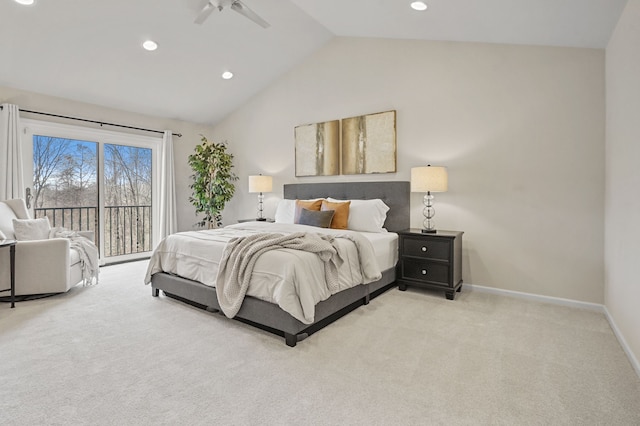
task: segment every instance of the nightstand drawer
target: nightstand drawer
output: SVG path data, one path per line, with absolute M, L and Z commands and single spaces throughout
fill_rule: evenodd
M 446 239 L 436 238 L 417 238 L 405 237 L 403 240 L 403 256 L 421 257 L 427 259 L 435 259 L 447 261 L 450 259 L 450 241 Z
M 450 280 L 449 273 L 450 269 L 448 264 L 444 264 L 418 260 L 408 259 L 402 259 L 402 278 L 422 281 L 435 282 L 448 287 L 450 286 Z

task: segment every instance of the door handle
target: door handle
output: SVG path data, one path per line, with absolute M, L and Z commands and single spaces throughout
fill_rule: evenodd
M 27 187 L 25 191 L 26 193 L 25 198 L 27 210 L 31 208 L 30 200 L 33 198 L 31 194 L 31 188 Z

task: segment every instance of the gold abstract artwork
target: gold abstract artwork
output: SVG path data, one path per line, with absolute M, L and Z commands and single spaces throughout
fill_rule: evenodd
M 342 163 L 341 174 L 396 173 L 396 111 L 391 111 L 342 119 Z
M 296 176 L 321 176 L 338 175 L 340 172 L 340 120 L 334 120 L 333 121 L 297 126 L 294 131 L 295 135 L 295 160 Z

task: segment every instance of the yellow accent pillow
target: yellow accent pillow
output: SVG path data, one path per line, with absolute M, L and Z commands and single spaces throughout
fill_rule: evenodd
M 300 200 L 296 200 L 295 207 L 294 223 L 297 224 L 299 223 L 300 215 L 303 208 L 312 211 L 320 211 L 323 199 L 317 199 L 319 200 L 308 201 Z
M 348 219 L 349 215 L 350 201 L 338 203 L 329 201 L 323 200 L 321 204 L 321 211 L 334 210 L 335 212 L 330 227 L 333 229 L 347 229 Z

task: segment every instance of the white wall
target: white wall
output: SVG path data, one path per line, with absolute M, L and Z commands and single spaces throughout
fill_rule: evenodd
M 181 138 L 174 137 L 174 148 L 176 179 L 178 222 L 179 230 L 190 230 L 197 221 L 193 208 L 188 200 L 191 191 L 188 186 L 191 172 L 187 162 L 188 155 L 192 153 L 196 144 L 200 143 L 200 133 L 210 137 L 212 131 L 211 127 L 176 120 L 162 119 L 68 100 L 0 86 L 0 103 L 9 103 L 18 105 L 22 109 L 31 110 L 113 123 L 157 130 L 171 130 L 175 133 L 183 133 Z M 96 128 L 97 125 L 24 113 L 23 117 Z M 135 131 L 110 127 L 105 127 L 110 130 L 136 133 Z M 145 132 L 137 132 L 148 136 L 153 134 Z
M 635 354 L 637 369 L 640 355 L 640 285 L 638 264 L 640 257 L 640 197 L 637 192 L 640 187 L 640 49 L 640 0 L 629 0 L 606 50 L 606 124 L 607 128 L 606 139 L 605 270 L 605 305 L 631 351 Z
M 225 211 L 225 222 L 256 215 L 256 194 L 247 194 L 247 175 L 261 173 L 274 175 L 274 193 L 266 196 L 266 214 L 272 217 L 283 183 L 349 180 L 409 180 L 410 167 L 429 163 L 449 166 L 450 192 L 436 195 L 436 227 L 464 231 L 463 279 L 467 283 L 596 303 L 603 303 L 605 77 L 604 50 L 439 42 L 336 38 L 214 128 L 214 137 L 229 140 L 240 178 L 237 196 Z M 398 172 L 394 174 L 295 179 L 293 129 L 297 125 L 390 110 L 397 110 Z M 422 194 L 412 194 L 412 227 L 422 226 Z
M 275 193 L 266 195 L 266 214 L 272 216 L 284 183 L 346 180 L 408 180 L 410 167 L 429 163 L 449 166 L 450 191 L 436 196 L 436 225 L 441 229 L 464 230 L 463 279 L 468 283 L 603 304 L 604 142 L 604 52 L 600 50 L 460 43 L 336 38 L 213 129 L 201 125 L 134 114 L 8 88 L 0 86 L 0 101 L 18 104 L 22 108 L 184 133 L 175 143 L 179 230 L 190 230 L 196 219 L 188 200 L 190 171 L 186 160 L 203 133 L 212 139 L 229 141 L 239 177 L 236 196 L 224 213 L 225 223 L 256 215 L 256 194 L 247 194 L 247 175 L 257 173 L 273 174 Z M 322 178 L 295 178 L 293 129 L 296 125 L 389 110 L 397 110 L 398 172 L 393 174 Z M 421 194 L 412 194 L 412 226 L 421 227 Z

